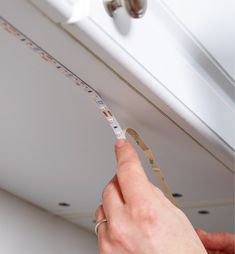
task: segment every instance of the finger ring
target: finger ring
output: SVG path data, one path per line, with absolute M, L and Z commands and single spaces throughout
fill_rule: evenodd
M 95 228 L 95 232 L 97 236 L 98 234 L 98 227 L 102 224 L 107 222 L 107 220 L 108 219 L 104 218 L 100 220 L 96 223 Z

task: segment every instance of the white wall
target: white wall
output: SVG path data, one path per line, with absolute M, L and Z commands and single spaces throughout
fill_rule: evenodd
M 72 224 L 35 207 L 32 205 L 27 203 L 4 191 L 0 190 L 0 253 L 9 254 L 79 254 L 77 253 L 86 254 L 91 254 L 98 253 L 97 244 L 97 240 L 95 236 L 87 231 L 80 228 Z

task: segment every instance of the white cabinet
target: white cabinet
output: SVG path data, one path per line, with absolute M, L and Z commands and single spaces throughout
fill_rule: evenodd
M 231 215 L 233 200 L 233 165 L 231 135 L 229 122 L 234 112 L 227 109 L 212 88 L 204 81 L 202 72 L 197 73 L 187 61 L 178 46 L 174 48 L 175 40 L 159 21 L 158 10 L 156 16 L 154 2 L 149 0 L 149 10 L 143 20 L 133 20 L 127 16 L 123 19 L 130 21 L 128 34 L 123 33 L 112 18 L 108 16 L 101 1 L 90 1 L 90 5 L 84 9 L 83 17 L 73 24 L 66 23 L 72 16 L 77 18 L 75 1 L 61 1 L 61 9 L 57 5 L 58 1 L 33 1 L 43 12 L 30 3 L 22 0 L 13 1 L 5 0 L 0 2 L 1 15 L 39 45 L 94 88 L 110 107 L 122 126 L 136 128 L 152 149 L 173 192 L 182 193 L 183 197 L 179 199 L 179 203 L 183 208 L 228 206 Z M 100 200 L 100 195 L 103 187 L 114 173 L 115 161 L 113 150 L 114 135 L 104 119 L 81 89 L 73 84 L 60 73 L 34 54 L 13 36 L 1 29 L 0 34 L 1 47 L 0 51 L 1 59 L 0 94 L 0 187 L 53 213 L 62 215 L 81 225 L 91 227 L 94 211 Z M 224 117 L 224 125 L 208 128 L 210 124 L 207 120 L 208 112 L 202 110 L 202 103 L 207 110 L 207 103 L 209 90 L 212 102 L 217 108 L 215 113 L 211 105 L 211 117 L 218 121 L 218 112 L 228 110 Z M 142 154 L 141 158 L 151 180 L 157 184 Z M 205 97 L 196 100 L 202 91 L 195 89 L 194 85 L 205 86 L 203 90 Z M 199 221 L 202 215 L 189 213 L 190 219 Z M 144 24 L 152 24 L 157 33 L 153 34 Z M 167 37 L 168 43 L 164 46 L 168 49 L 165 53 L 160 49 Z M 60 202 L 69 203 L 70 207 L 59 207 Z M 227 223 L 233 220 L 232 216 L 226 216 Z M 210 228 L 208 224 L 202 219 L 204 228 Z M 196 104 L 187 105 L 186 101 Z M 223 217 L 223 213 L 218 212 L 219 216 Z M 191 100 L 186 95 L 191 94 Z M 156 55 L 160 57 L 146 57 Z M 213 216 L 213 211 L 208 216 Z
M 137 20 L 130 17 L 123 7 L 118 9 L 112 19 L 107 13 L 103 1 L 89 0 L 85 4 L 81 1 L 38 1 L 31 0 L 36 5 L 50 18 L 65 29 L 101 59 L 135 89 L 136 89 L 154 105 L 165 113 L 203 146 L 228 167 L 233 170 L 235 141 L 234 132 L 235 127 L 234 98 L 234 82 L 233 75 L 226 71 L 202 44 L 207 44 L 203 38 L 201 43 L 174 14 L 175 8 L 177 15 L 176 3 L 166 2 L 159 0 L 149 0 L 147 12 L 143 18 Z M 220 12 L 220 17 L 226 21 L 221 29 L 232 30 L 232 12 L 229 19 L 227 13 Z M 68 3 L 66 8 L 61 8 L 62 2 Z M 210 11 L 209 5 L 200 4 L 205 8 Z M 227 43 L 222 43 L 221 47 L 227 48 Z M 233 64 L 231 56 L 230 69 Z M 200 12 L 198 5 L 195 11 Z M 231 34 L 231 41 L 235 40 Z

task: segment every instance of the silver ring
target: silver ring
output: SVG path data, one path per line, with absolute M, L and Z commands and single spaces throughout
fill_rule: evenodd
M 104 218 L 100 220 L 96 223 L 95 228 L 95 232 L 97 236 L 98 234 L 98 228 L 101 224 L 106 223 L 107 223 L 107 219 L 105 218 Z

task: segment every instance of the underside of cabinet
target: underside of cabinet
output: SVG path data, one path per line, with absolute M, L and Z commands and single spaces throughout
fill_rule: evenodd
M 81 226 L 92 229 L 95 209 L 100 202 L 101 193 L 103 188 L 115 172 L 114 142 L 115 137 L 110 127 L 100 112 L 94 105 L 86 93 L 45 61 L 33 53 L 11 34 L 0 28 L 0 39 L 1 43 L 0 52 L 0 72 L 0 187 L 54 214 L 59 215 Z M 186 213 L 195 226 L 199 226 L 209 230 L 220 230 L 233 231 L 233 216 L 234 212 L 233 199 L 234 192 L 233 172 L 216 158 L 196 140 L 167 115 L 160 110 L 111 68 L 105 64 L 59 26 L 55 24 L 30 4 L 24 1 L 1 1 L 0 6 L 0 14 L 18 29 L 59 61 L 70 70 L 95 89 L 108 105 L 123 128 L 133 127 L 140 133 L 155 155 L 172 192 L 183 195 L 177 199 L 180 206 Z M 137 149 L 146 172 L 154 184 L 160 186 L 151 171 L 148 163 L 137 145 L 133 144 Z M 208 210 L 210 214 L 199 214 L 200 210 Z

